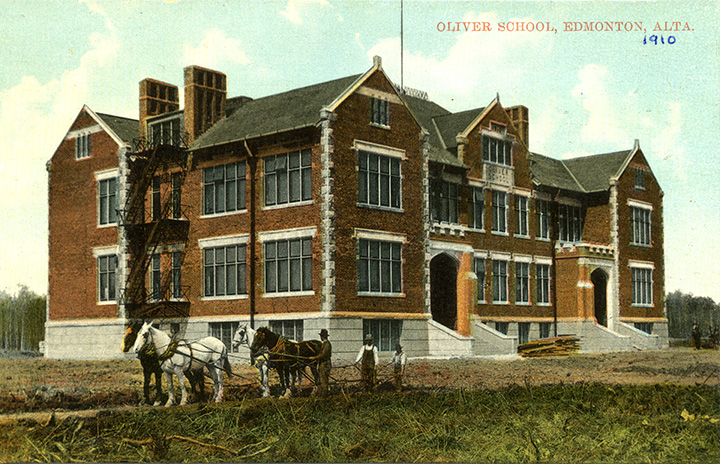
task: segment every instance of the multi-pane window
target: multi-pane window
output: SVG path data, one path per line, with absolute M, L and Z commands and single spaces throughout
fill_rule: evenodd
M 117 178 L 110 178 L 99 181 L 99 225 L 117 224 Z
M 550 238 L 550 226 L 551 222 L 550 209 L 550 202 L 543 200 L 536 200 L 537 230 L 537 238 L 548 239 Z
M 516 303 L 521 304 L 529 304 L 529 263 L 517 262 L 515 271 L 516 279 Z
M 115 276 L 117 265 L 117 255 L 108 255 L 106 256 L 101 256 L 97 258 L 98 266 L 98 299 L 102 302 L 106 302 L 115 301 L 116 297 L 116 291 Z
M 399 158 L 380 155 L 370 152 L 358 151 L 358 203 L 364 205 L 394 208 L 401 208 L 401 163 Z
M 631 268 L 632 274 L 632 304 L 640 306 L 651 306 L 653 303 L 652 290 L 653 286 L 652 279 L 652 269 L 646 268 Z
M 529 339 L 529 335 L 531 326 L 531 323 L 527 322 L 518 322 L 518 343 L 521 344 L 528 343 Z
M 652 334 L 653 330 L 653 322 L 634 322 L 634 327 L 639 330 L 648 334 Z
M 297 320 L 274 320 L 269 322 L 269 327 L 271 331 L 290 340 L 298 342 L 303 341 L 303 332 L 304 328 L 303 319 Z
M 402 292 L 402 266 L 401 243 L 362 239 L 357 242 L 359 247 L 358 266 L 358 292 L 365 292 L 398 294 Z
M 172 219 L 180 219 L 182 215 L 181 196 L 181 178 L 179 173 L 174 173 L 171 177 L 171 189 L 172 211 Z
M 233 244 L 228 246 L 222 246 L 204 249 L 204 276 L 205 286 L 204 290 L 205 296 L 233 296 L 246 294 L 246 246 Z
M 209 322 L 210 335 L 222 341 L 230 352 L 239 352 L 239 345 L 233 346 L 232 340 L 240 322 Z
M 509 323 L 507 322 L 495 322 L 495 330 L 503 334 L 507 335 L 509 327 Z
M 651 209 L 634 207 L 630 207 L 632 242 L 633 245 L 651 246 Z
M 515 234 L 519 236 L 529 236 L 528 224 L 529 222 L 529 212 L 528 208 L 529 198 L 515 195 Z
M 644 190 L 646 184 L 645 179 L 646 171 L 640 168 L 635 168 L 635 189 L 640 190 Z
M 492 200 L 493 220 L 493 224 L 492 228 L 493 232 L 502 233 L 507 233 L 508 213 L 508 199 L 507 201 L 508 194 L 500 191 L 493 191 Z
M 389 127 L 389 102 L 385 100 L 382 100 L 374 98 L 370 98 L 370 119 L 372 124 Z
M 481 258 L 474 258 L 474 271 L 476 275 L 477 279 L 477 300 L 481 302 L 485 302 L 485 259 Z
M 471 223 L 472 228 L 477 229 L 484 229 L 484 190 L 481 188 L 473 188 L 472 218 Z
M 149 283 L 150 291 L 149 289 L 150 299 L 158 301 L 162 299 L 162 291 L 161 284 L 162 286 L 161 267 L 161 254 L 154 254 L 151 258 L 150 274 L 149 279 Z
M 582 241 L 582 211 L 580 207 L 565 205 L 562 204 L 558 206 L 558 230 L 559 240 L 563 242 L 577 243 Z
M 223 165 L 211 167 L 203 169 L 203 178 L 204 214 L 214 214 L 227 213 L 244 210 L 245 208 L 245 181 L 246 171 L 245 162 L 236 162 Z
M 311 153 L 309 149 L 266 157 L 263 159 L 265 182 L 265 206 L 283 205 L 311 200 Z
M 178 299 L 182 298 L 182 280 L 181 276 L 182 258 L 182 252 L 178 251 L 173 251 L 171 255 L 171 273 L 172 295 L 172 299 Z
M 442 222 L 454 224 L 458 224 L 458 185 L 454 183 L 438 180 L 433 182 L 431 189 L 431 212 L 432 220 L 436 222 Z
M 550 336 L 551 327 L 551 323 L 549 322 L 540 322 L 539 325 L 539 337 L 542 339 L 549 338 Z
M 493 260 L 493 274 L 492 278 L 493 280 L 492 284 L 493 290 L 493 303 L 508 303 L 508 262 L 503 260 Z
M 363 334 L 371 334 L 374 342 L 379 352 L 389 352 L 394 350 L 396 345 L 401 342 L 402 328 L 402 320 L 380 319 L 363 319 Z
M 264 243 L 265 287 L 266 293 L 276 293 L 308 291 L 312 290 L 312 263 L 311 242 L 310 238 L 295 239 L 275 241 Z
M 160 178 L 156 176 L 152 180 L 151 198 L 152 212 L 152 220 L 161 220 L 161 187 Z
M 182 142 L 182 134 L 180 129 L 181 121 L 179 117 L 168 119 L 162 121 L 151 123 L 149 130 L 152 146 L 162 145 L 167 145 L 180 146 Z
M 536 269 L 537 293 L 537 304 L 550 304 L 550 264 L 537 264 Z
M 512 166 L 511 153 L 512 142 L 492 137 L 484 136 L 483 139 L 483 160 L 507 166 Z
M 91 156 L 90 145 L 90 134 L 86 134 L 82 135 L 78 135 L 75 139 L 75 159 L 82 159 L 87 158 Z

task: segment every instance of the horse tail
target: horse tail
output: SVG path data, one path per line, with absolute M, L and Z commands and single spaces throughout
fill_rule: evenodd
M 232 375 L 232 371 L 228 356 L 227 357 L 227 353 L 224 358 L 223 364 L 223 368 L 228 375 Z

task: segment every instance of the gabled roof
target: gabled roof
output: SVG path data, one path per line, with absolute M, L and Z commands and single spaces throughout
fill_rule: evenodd
M 636 148 L 633 149 L 603 154 L 599 154 L 564 160 L 558 160 L 530 152 L 528 158 L 533 182 L 538 185 L 585 193 L 592 193 L 605 191 L 609 189 L 612 180 L 618 178 L 624 169 L 630 157 L 636 152 Z
M 440 116 L 436 116 L 434 119 L 438 132 L 446 148 L 453 148 L 457 146 L 456 136 L 465 131 L 470 124 L 484 111 L 484 108 L 476 108 L 469 110 Z
M 193 142 L 190 149 L 199 149 L 293 129 L 314 126 L 319 122 L 322 109 L 330 104 L 362 75 L 354 75 L 261 98 L 247 101 L 233 110 L 229 116 L 219 121 Z
M 101 113 L 96 113 L 97 115 L 125 144 L 131 144 L 133 140 L 139 137 L 139 120 Z
M 433 162 L 464 168 L 467 166 L 454 155 L 446 149 L 434 120 L 434 118 L 452 115 L 452 113 L 433 102 L 411 96 L 405 95 L 404 98 L 410 109 L 421 125 L 429 133 L 429 159 Z

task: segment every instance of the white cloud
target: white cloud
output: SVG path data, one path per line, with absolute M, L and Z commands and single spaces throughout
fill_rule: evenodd
M 332 7 L 328 0 L 288 0 L 286 8 L 280 12 L 287 20 L 294 24 L 298 25 L 303 23 L 303 16 L 308 15 L 307 11 L 313 6 Z M 343 20 L 341 16 L 338 16 L 339 21 Z
M 212 68 L 216 68 L 221 64 L 227 62 L 233 64 L 246 65 L 250 62 L 242 47 L 241 41 L 227 36 L 224 31 L 216 29 L 206 31 L 205 36 L 201 42 L 196 48 L 188 44 L 184 45 L 183 65 L 197 65 Z

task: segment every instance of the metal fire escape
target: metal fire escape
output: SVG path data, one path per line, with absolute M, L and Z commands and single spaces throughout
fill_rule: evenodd
M 134 151 L 128 158 L 128 193 L 124 208 L 120 210 L 121 225 L 125 227 L 127 240 L 125 252 L 128 258 L 126 284 L 121 296 L 128 318 L 183 317 L 189 316 L 190 303 L 187 297 L 188 287 L 181 285 L 180 273 L 188 240 L 189 223 L 185 208 L 180 202 L 180 194 L 188 169 L 187 132 L 176 132 L 153 136 L 151 140 L 143 138 L 134 141 Z M 150 270 L 155 255 L 160 256 L 168 245 L 173 245 L 172 251 L 158 269 Z

